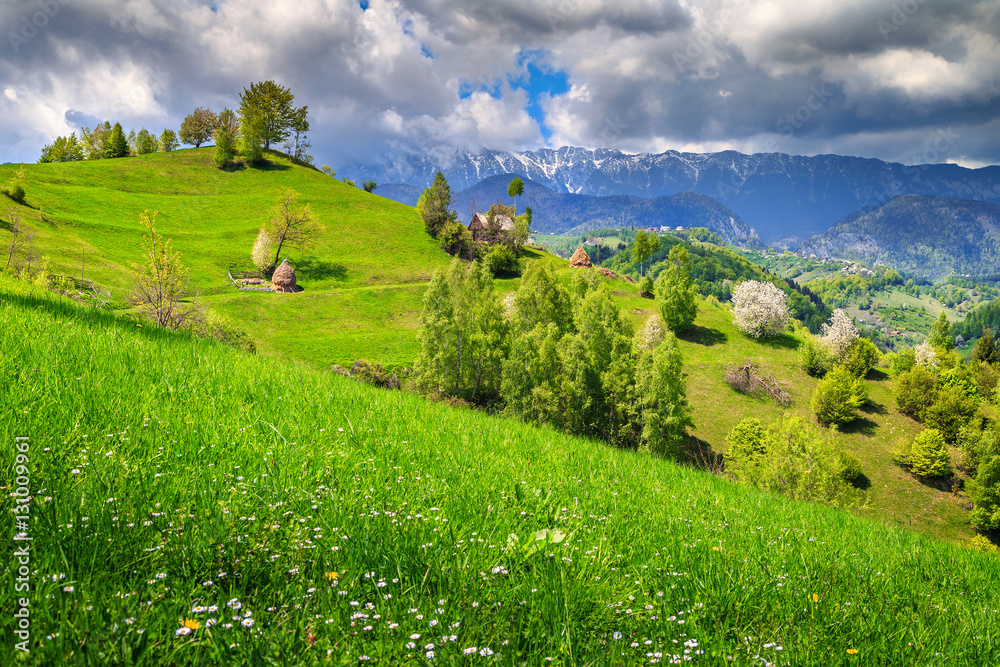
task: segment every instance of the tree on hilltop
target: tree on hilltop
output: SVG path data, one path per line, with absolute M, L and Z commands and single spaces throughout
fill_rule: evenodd
M 184 143 L 197 147 L 206 142 L 212 137 L 217 125 L 217 115 L 208 108 L 199 107 L 186 117 L 180 127 L 180 140 Z
M 105 145 L 104 153 L 104 157 L 109 158 L 117 158 L 128 157 L 130 154 L 130 149 L 124 132 L 120 123 L 115 123 L 111 130 Z
M 508 187 L 508 193 L 514 200 L 514 212 L 516 217 L 516 197 L 524 195 L 524 184 L 521 178 L 515 177 L 510 183 Z
M 417 209 L 429 234 L 435 238 L 451 223 L 457 223 L 457 214 L 450 210 L 451 202 L 450 188 L 444 175 L 440 171 L 436 174 L 433 184 L 424 191 L 417 203 Z
M 270 149 L 272 143 L 278 144 L 288 138 L 298 122 L 300 128 L 306 121 L 306 107 L 297 110 L 293 105 L 294 96 L 288 88 L 280 86 L 273 81 L 269 80 L 259 83 L 253 83 L 240 94 L 241 103 L 239 113 L 241 126 L 245 128 L 251 123 L 264 149 Z M 305 123 L 305 131 L 309 127 Z

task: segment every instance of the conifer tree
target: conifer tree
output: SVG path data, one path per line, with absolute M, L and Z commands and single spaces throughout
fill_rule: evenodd
M 981 337 L 976 341 L 971 354 L 973 360 L 987 363 L 992 365 L 1000 361 L 1000 352 L 998 352 L 992 332 L 989 328 L 984 328 Z
M 444 175 L 440 171 L 436 174 L 433 184 L 423 192 L 417 203 L 417 209 L 429 234 L 435 238 L 451 223 L 457 222 L 457 214 L 450 210 L 451 202 L 450 188 Z
M 928 343 L 935 348 L 943 348 L 946 350 L 951 350 L 953 346 L 953 340 L 951 336 L 951 327 L 946 312 L 942 310 L 938 318 L 935 322 L 927 339 Z
M 111 130 L 105 146 L 104 153 L 105 158 L 117 158 L 128 157 L 130 153 L 129 145 L 120 123 L 115 123 Z
M 917 434 L 912 443 L 906 463 L 913 473 L 922 477 L 942 477 L 950 474 L 952 470 L 949 456 L 945 446 L 945 439 L 939 430 L 929 428 Z

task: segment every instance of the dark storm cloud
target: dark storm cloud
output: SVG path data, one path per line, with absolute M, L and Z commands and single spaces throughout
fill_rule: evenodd
M 175 128 L 194 106 L 236 107 L 240 90 L 252 81 L 272 79 L 292 88 L 298 104 L 309 104 L 314 152 L 319 162 L 336 164 L 390 149 L 446 152 L 452 147 L 536 148 L 544 143 L 538 122 L 529 115 L 525 55 L 566 79 L 570 90 L 537 97 L 554 145 L 617 146 L 627 150 L 776 150 L 801 153 L 850 152 L 907 161 L 937 129 L 952 127 L 961 137 L 941 159 L 998 162 L 996 132 L 1000 94 L 995 63 L 1000 62 L 1000 0 L 846 0 L 838 2 L 715 0 L 687 3 L 632 0 L 610 3 L 593 0 L 408 0 L 372 0 L 365 9 L 350 0 L 223 0 L 213 3 L 188 0 L 13 0 L 0 4 L 0 115 L 0 159 L 35 159 L 43 142 L 99 119 L 114 118 L 128 127 Z

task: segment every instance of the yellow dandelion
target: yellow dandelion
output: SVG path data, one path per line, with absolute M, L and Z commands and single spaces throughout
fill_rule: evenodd
M 198 621 L 194 619 L 185 619 L 181 624 L 182 626 L 187 628 L 191 630 L 196 630 L 202 627 Z
M 847 648 L 846 652 L 851 655 L 857 654 L 859 650 L 852 648 L 848 649 Z
M 814 593 L 811 596 L 813 603 L 817 603 L 819 599 L 819 598 L 818 594 Z
M 337 582 L 337 581 L 339 577 L 339 573 L 335 571 L 329 571 L 331 572 L 326 572 L 325 575 L 331 582 Z
M 712 547 L 713 551 L 720 551 L 720 547 L 716 546 L 714 546 Z

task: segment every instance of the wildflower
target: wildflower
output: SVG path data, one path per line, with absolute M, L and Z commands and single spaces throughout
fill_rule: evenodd
M 472 655 L 478 652 L 478 648 L 474 646 L 472 647 L 464 648 L 463 653 L 466 655 Z
M 411 640 L 416 640 L 420 638 L 422 636 L 418 633 L 415 633 L 409 636 Z
M 612 638 L 615 640 L 620 640 L 622 637 L 622 633 L 617 631 L 613 633 Z
M 858 653 L 858 650 L 853 648 L 851 648 L 846 650 L 846 652 L 851 655 L 854 655 Z
M 339 573 L 335 571 L 325 572 L 325 575 L 331 582 L 336 583 L 339 577 Z
M 234 598 L 227 602 L 227 606 L 231 609 L 236 610 L 240 609 L 242 606 L 241 602 L 236 598 Z
M 196 630 L 202 627 L 200 623 L 196 620 L 192 619 L 186 619 L 180 623 L 182 626 L 190 629 L 191 630 Z
M 181 627 L 176 630 L 175 635 L 180 636 L 186 636 L 191 634 L 192 630 L 187 627 Z
M 253 626 L 254 624 L 254 619 L 250 617 L 246 617 L 241 621 L 241 625 L 244 627 L 248 628 Z
M 206 620 L 205 627 L 209 628 L 213 626 L 218 622 L 215 618 L 210 618 Z
M 72 586 L 67 586 L 63 588 L 64 593 L 65 592 L 70 593 L 74 592 L 74 587 Z
M 811 596 L 812 601 L 813 603 L 817 603 L 819 599 L 819 598 L 818 594 L 814 593 Z

